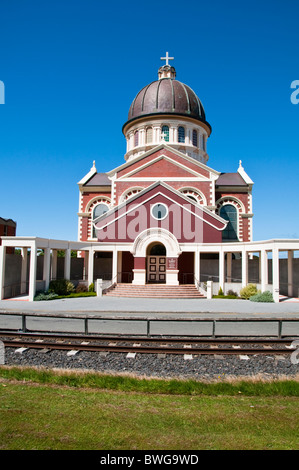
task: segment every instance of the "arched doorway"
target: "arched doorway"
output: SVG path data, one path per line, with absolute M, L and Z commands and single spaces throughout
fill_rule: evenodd
M 147 263 L 147 270 L 146 283 L 155 283 L 166 284 L 166 247 L 162 243 L 158 242 L 153 242 L 148 245 L 146 252 Z

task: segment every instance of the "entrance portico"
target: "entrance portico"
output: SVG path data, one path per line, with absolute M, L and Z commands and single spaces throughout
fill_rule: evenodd
M 132 284 L 143 285 L 151 281 L 165 283 L 168 285 L 179 285 L 178 276 L 178 258 L 181 253 L 179 244 L 175 236 L 166 229 L 154 227 L 143 231 L 136 239 L 133 245 L 131 252 L 134 257 L 134 268 L 133 270 L 134 276 Z M 161 261 L 159 255 L 150 256 L 151 250 L 157 246 L 163 247 L 165 251 L 165 255 L 161 256 Z

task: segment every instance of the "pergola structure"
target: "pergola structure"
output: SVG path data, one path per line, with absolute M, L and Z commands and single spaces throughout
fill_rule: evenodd
M 129 244 L 111 244 L 96 242 L 67 241 L 32 237 L 2 237 L 2 246 L 0 246 L 0 300 L 4 299 L 6 259 L 8 247 L 20 248 L 22 256 L 21 279 L 21 294 L 26 292 L 28 254 L 30 249 L 29 288 L 29 301 L 33 301 L 38 288 L 37 271 L 37 259 L 39 250 L 43 250 L 44 254 L 43 271 L 43 290 L 47 290 L 51 279 L 55 279 L 57 270 L 57 250 L 64 250 L 64 279 L 70 279 L 71 261 L 71 250 L 84 252 L 84 268 L 88 284 L 94 283 L 94 253 L 99 252 L 112 252 L 112 269 L 111 282 L 117 282 L 117 276 L 121 268 L 121 253 L 125 251 L 134 252 L 134 247 Z M 250 254 L 259 253 L 260 265 L 260 283 L 261 291 L 272 290 L 274 301 L 279 302 L 280 285 L 279 270 L 279 252 L 288 252 L 287 270 L 288 276 L 288 294 L 292 297 L 293 259 L 294 252 L 299 250 L 299 239 L 293 239 L 285 240 L 277 239 L 257 242 L 243 242 L 215 244 L 211 243 L 199 244 L 187 247 L 181 246 L 182 251 L 189 251 L 194 253 L 194 279 L 200 281 L 201 277 L 200 258 L 200 253 L 213 253 L 219 255 L 219 285 L 224 291 L 226 278 L 231 279 L 231 269 L 232 253 L 241 253 L 242 264 L 241 287 L 248 285 L 248 261 Z M 268 256 L 272 257 L 272 285 L 269 285 Z

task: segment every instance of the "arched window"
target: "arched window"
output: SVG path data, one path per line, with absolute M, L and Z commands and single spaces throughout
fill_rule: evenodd
M 138 146 L 139 138 L 139 134 L 137 130 L 134 135 L 134 146 L 136 147 Z
M 169 142 L 169 127 L 165 125 L 163 126 L 162 127 L 162 136 L 164 133 L 164 140 L 167 142 Z
M 196 146 L 197 148 L 198 144 L 198 134 L 196 130 L 193 130 L 192 135 L 192 140 L 193 146 Z
M 109 209 L 108 205 L 101 203 L 97 205 L 96 205 L 93 211 L 92 217 L 93 221 L 108 211 Z M 93 225 L 93 238 L 96 238 L 96 231 Z
M 184 127 L 181 127 L 181 125 L 178 129 L 178 142 L 183 143 L 185 143 L 185 131 Z
M 148 128 L 147 127 L 146 134 L 146 143 L 149 144 L 147 143 L 152 143 L 153 137 L 153 131 L 152 127 Z
M 203 138 L 203 150 L 206 151 L 206 137 L 204 134 L 202 138 Z
M 228 221 L 227 227 L 223 230 L 222 235 L 222 239 L 228 241 L 232 240 L 236 240 L 238 239 L 237 230 L 237 217 L 238 215 L 237 210 L 233 205 L 229 204 L 225 205 L 223 205 L 220 210 L 220 215 L 223 219 Z
M 150 250 L 150 255 L 153 256 L 166 256 L 166 250 L 165 246 L 159 243 L 152 246 Z

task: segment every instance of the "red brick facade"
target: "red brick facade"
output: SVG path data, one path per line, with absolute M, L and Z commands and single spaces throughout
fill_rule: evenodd
M 79 215 L 79 240 L 96 240 L 93 236 L 92 220 L 94 208 L 99 204 L 106 204 L 108 209 L 113 209 L 142 190 L 151 186 L 158 181 L 163 182 L 178 192 L 195 199 L 199 205 L 204 207 L 213 214 L 219 214 L 222 204 L 231 204 L 236 208 L 238 221 L 238 240 L 243 241 L 250 241 L 252 237 L 251 219 L 252 215 L 251 192 L 251 187 L 244 182 L 243 186 L 218 187 L 217 183 L 220 173 L 204 165 L 181 153 L 171 149 L 166 145 L 162 145 L 156 150 L 146 153 L 106 174 L 111 182 L 111 188 L 92 187 L 83 184 L 81 188 Z M 211 242 L 211 237 L 205 240 L 203 236 L 202 242 Z M 222 242 L 217 235 L 215 242 Z

